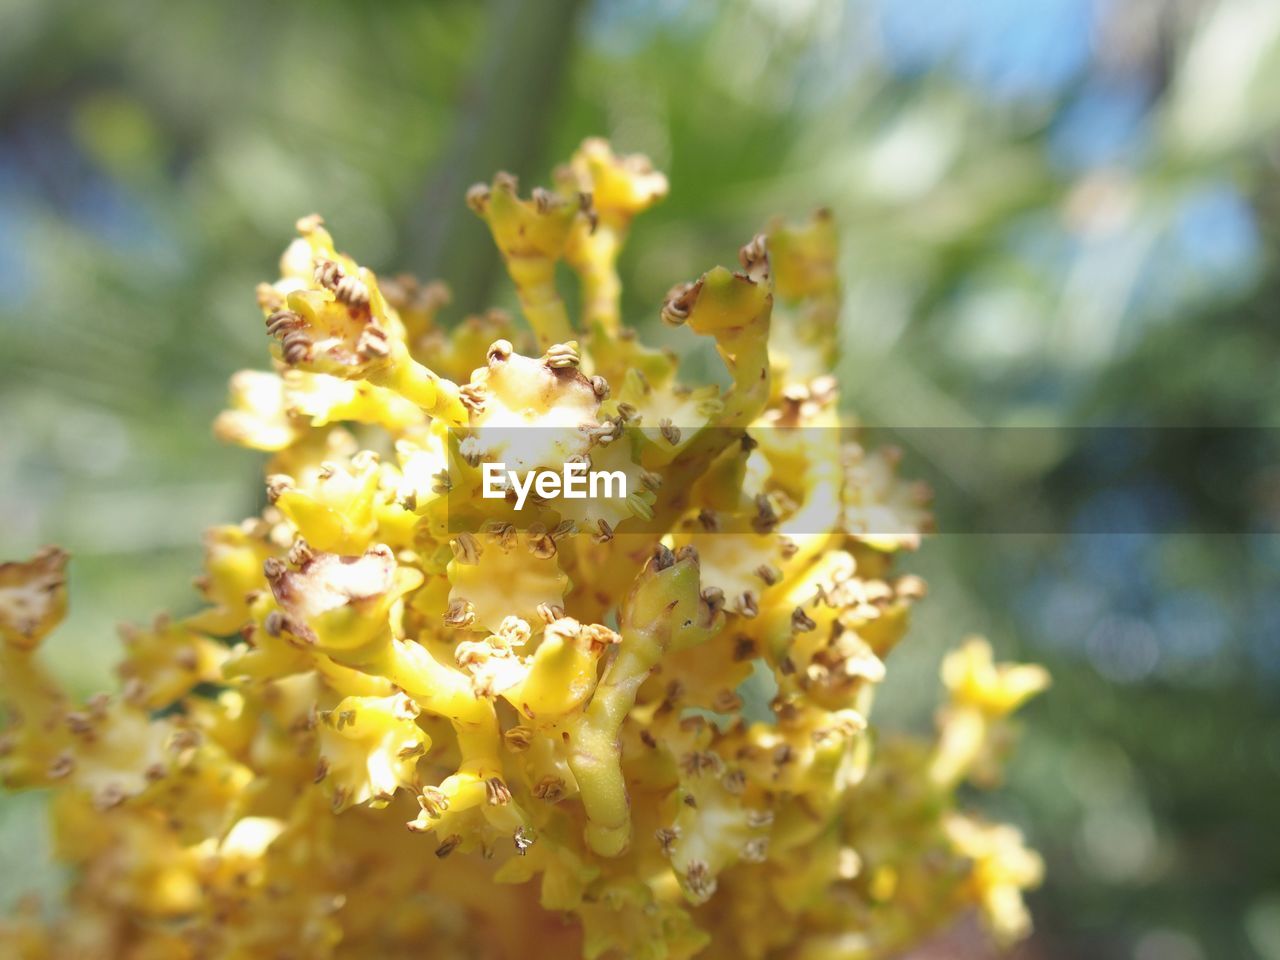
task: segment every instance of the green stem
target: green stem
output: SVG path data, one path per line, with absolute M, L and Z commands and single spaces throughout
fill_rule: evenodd
M 570 60 L 577 16 L 583 0 L 492 0 L 488 20 L 492 29 L 472 77 L 463 90 L 452 139 L 411 220 L 409 240 L 426 275 L 448 280 L 454 292 L 454 305 L 464 313 L 477 313 L 490 306 L 490 295 L 499 275 L 499 257 L 486 231 L 467 211 L 464 198 L 467 187 L 477 179 L 477 173 L 503 170 L 528 177 L 541 162 L 563 77 Z

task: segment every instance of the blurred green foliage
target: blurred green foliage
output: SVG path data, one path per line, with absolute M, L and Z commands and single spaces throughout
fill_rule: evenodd
M 190 609 L 201 528 L 256 509 L 259 459 L 215 444 L 208 431 L 231 371 L 265 362 L 253 285 L 268 277 L 298 215 L 322 211 L 342 246 L 376 269 L 464 279 L 451 314 L 511 298 L 496 278 L 483 227 L 465 213 L 462 191 L 500 166 L 537 178 L 589 133 L 650 154 L 672 181 L 671 198 L 639 223 L 624 262 L 629 316 L 654 322 L 665 289 L 723 261 L 769 217 L 830 205 L 840 223 L 845 297 L 840 374 L 850 411 L 871 426 L 1190 424 L 1275 427 L 1280 415 L 1276 187 L 1280 84 L 1280 5 L 1263 2 L 848 0 L 344 3 L 4 0 L 0 20 L 0 554 L 19 557 L 52 540 L 73 550 L 72 617 L 50 652 L 82 691 L 104 686 L 116 650 L 110 622 Z M 1041 930 L 1026 956 L 1201 960 L 1280 957 L 1280 602 L 1275 487 L 1226 493 L 1240 536 L 936 536 L 914 562 L 934 587 L 913 640 L 899 652 L 880 706 L 894 724 L 927 725 L 938 655 L 961 628 L 989 632 L 1005 652 L 1049 663 L 1056 691 L 1029 712 L 1028 737 L 1001 802 L 1049 855 L 1050 883 L 1034 902 Z M 2 862 L 34 864 L 0 878 L 6 898 L 39 874 L 38 803 L 0 801 Z M 1179 464 L 1146 479 L 1176 499 Z M 1148 484 L 1120 504 L 1139 510 Z

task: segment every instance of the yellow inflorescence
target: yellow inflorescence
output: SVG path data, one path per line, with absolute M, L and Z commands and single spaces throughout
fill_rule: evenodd
M 75 704 L 38 664 L 38 646 L 65 613 L 65 554 L 54 549 L 0 568 L 0 767 L 6 786 L 51 788 L 57 853 L 74 877 L 65 905 L 45 910 L 29 902 L 0 925 L 0 954 L 25 958 L 291 958 L 726 957 L 855 960 L 890 956 L 976 907 L 1004 942 L 1028 932 L 1021 892 L 1039 881 L 1041 863 L 1016 831 L 957 811 L 957 788 L 995 779 L 1010 712 L 1048 683 L 1039 667 L 994 665 L 987 644 L 975 639 L 947 658 L 937 740 L 870 739 L 871 698 L 924 584 L 891 571 L 896 551 L 913 548 L 929 524 L 927 491 L 898 479 L 896 454 L 846 442 L 837 430 L 835 231 L 829 215 L 771 228 L 743 248 L 738 270 L 715 268 L 667 295 L 661 317 L 711 339 L 724 363 L 726 388 L 682 383 L 675 355 L 644 347 L 621 319 L 616 261 L 633 217 L 666 194 L 666 179 L 643 161 L 589 140 L 556 176 L 557 188 L 522 198 L 508 175 L 472 189 L 468 201 L 493 231 L 534 334 L 523 334 L 497 311 L 445 330 L 435 320 L 448 292 L 404 278 L 383 282 L 337 249 L 318 217 L 305 218 L 282 260 L 280 281 L 259 288 L 275 370 L 236 374 L 218 435 L 270 454 L 262 515 L 208 532 L 200 612 L 125 631 L 120 693 Z M 529 470 L 578 458 L 629 477 L 626 499 L 561 506 L 541 499 L 519 516 L 510 501 L 481 498 L 479 461 L 503 457 Z M 576 325 L 555 281 L 561 261 L 582 280 L 582 316 Z

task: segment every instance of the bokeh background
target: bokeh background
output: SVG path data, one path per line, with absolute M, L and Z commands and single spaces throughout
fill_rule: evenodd
M 1214 533 L 1191 533 L 1159 520 L 1187 506 L 1186 477 L 1232 477 L 1267 433 L 1233 430 L 1206 447 L 1204 430 L 1280 426 L 1280 247 L 1280 4 L 1272 0 L 567 0 L 413 3 L 0 0 L 0 555 L 16 559 L 51 541 L 73 550 L 71 619 L 48 649 L 59 671 L 83 692 L 109 685 L 117 622 L 193 608 L 200 529 L 253 512 L 260 498 L 259 457 L 217 445 L 208 429 L 234 369 L 265 364 L 265 341 L 253 296 L 303 213 L 322 211 L 342 246 L 379 271 L 405 270 L 454 282 L 453 316 L 509 299 L 482 227 L 461 202 L 467 184 L 503 167 L 534 183 L 588 133 L 649 154 L 672 178 L 671 198 L 639 222 L 624 262 L 631 319 L 652 322 L 666 288 L 732 256 L 769 216 L 831 206 L 841 227 L 844 297 L 840 375 L 849 411 L 871 426 L 1202 427 L 1126 471 L 1133 450 L 1078 429 L 1027 462 L 1029 472 L 1071 460 L 1066 488 L 1044 488 L 1081 522 L 1031 536 L 943 533 L 910 562 L 933 587 L 876 708 L 884 725 L 928 727 L 940 653 L 967 631 L 988 633 L 1003 654 L 1046 662 L 1057 678 L 1053 693 L 1031 708 L 1006 791 L 988 803 L 1023 826 L 1049 860 L 1048 884 L 1032 898 L 1039 930 L 1021 957 L 1154 960 L 1279 960 L 1280 942 L 1280 474 L 1216 491 Z M 32 886 L 55 890 L 39 796 L 0 796 L 0 901 Z M 1135 518 L 1099 535 L 1097 516 Z

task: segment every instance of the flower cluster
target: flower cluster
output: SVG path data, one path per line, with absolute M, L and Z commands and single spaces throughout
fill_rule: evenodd
M 721 386 L 684 383 L 675 353 L 648 348 L 621 320 L 616 262 L 633 217 L 666 195 L 667 181 L 645 161 L 589 140 L 555 176 L 555 187 L 523 198 L 509 175 L 471 189 L 466 200 L 493 232 L 531 332 L 496 311 L 445 329 L 436 319 L 448 291 L 403 277 L 383 281 L 336 248 L 318 216 L 301 220 L 276 282 L 258 288 L 274 369 L 236 374 L 218 435 L 269 454 L 262 514 L 207 533 L 199 612 L 125 631 L 120 692 L 75 704 L 39 665 L 38 647 L 65 612 L 64 552 L 0 566 L 0 772 L 7 787 L 50 788 L 57 852 L 74 877 L 65 905 L 47 911 L 30 902 L 0 924 L 0 953 L 23 958 L 227 958 L 726 957 L 846 960 L 889 956 L 976 907 L 1003 941 L 1028 931 L 1021 891 L 1037 882 L 1042 867 L 1016 831 L 957 811 L 956 789 L 996 776 L 1010 712 L 1048 683 L 1039 667 L 995 665 L 987 644 L 973 639 L 947 659 L 937 739 L 871 739 L 871 699 L 924 585 L 892 564 L 929 529 L 928 492 L 899 478 L 893 450 L 864 450 L 837 430 L 835 228 L 825 212 L 800 225 L 776 224 L 742 248 L 738 269 L 715 268 L 667 294 L 660 316 L 712 341 L 725 367 Z M 518 516 L 509 501 L 482 498 L 479 461 L 499 443 L 523 466 L 556 467 L 573 458 L 629 476 L 625 499 L 536 504 Z M 576 326 L 555 278 L 563 263 L 581 280 Z

